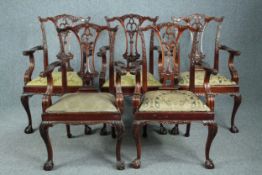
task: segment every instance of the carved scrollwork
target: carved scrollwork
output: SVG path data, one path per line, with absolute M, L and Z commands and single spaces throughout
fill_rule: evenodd
M 193 50 L 194 49 L 195 51 L 192 56 L 192 52 L 189 57 L 193 56 L 194 58 L 195 63 L 199 65 L 201 64 L 203 59 L 205 58 L 205 54 L 203 52 L 203 38 L 205 30 L 208 24 L 213 21 L 218 23 L 217 31 L 216 36 L 216 43 L 217 47 L 219 45 L 220 29 L 221 28 L 220 26 L 223 20 L 223 17 L 212 17 L 202 14 L 193 14 L 191 15 L 186 17 L 182 17 L 176 18 L 177 17 L 172 17 L 172 21 L 175 23 L 180 24 L 185 24 L 192 27 L 196 28 L 199 30 L 196 32 L 190 32 L 191 37 L 192 49 Z
M 90 21 L 90 17 L 85 18 L 81 17 L 74 16 L 66 14 L 61 14 L 63 15 L 58 15 L 53 17 L 49 17 L 43 18 L 39 17 L 39 20 L 41 24 L 42 36 L 43 36 L 44 64 L 45 68 L 48 64 L 48 57 L 46 33 L 45 28 L 45 24 L 48 22 L 52 22 L 56 28 L 58 28 L 63 29 L 63 28 L 75 26 L 79 24 L 88 22 Z M 70 51 L 70 41 L 71 35 L 69 31 L 67 32 L 66 32 L 58 34 L 59 41 L 60 43 L 60 50 L 58 54 L 58 56 L 63 52 L 71 56 L 71 59 L 73 59 L 73 55 Z M 71 68 L 69 60 L 67 60 L 67 70 L 72 71 L 73 69 Z
M 109 27 L 112 23 L 118 22 L 119 24 L 120 22 L 120 26 L 124 29 L 126 42 L 126 49 L 124 55 L 123 53 L 123 57 L 127 62 L 127 70 L 129 71 L 130 64 L 131 64 L 140 58 L 140 54 L 139 54 L 137 49 L 138 37 L 138 28 L 145 24 L 146 23 L 155 24 L 158 18 L 158 17 L 153 18 L 145 16 L 141 16 L 136 14 L 129 14 L 122 16 L 118 17 L 114 17 L 110 18 L 106 17 L 106 20 Z

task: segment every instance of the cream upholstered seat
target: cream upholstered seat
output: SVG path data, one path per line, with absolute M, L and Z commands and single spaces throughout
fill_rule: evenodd
M 67 82 L 68 86 L 82 86 L 82 80 L 78 75 L 76 72 L 67 72 Z M 38 77 L 27 83 L 26 86 L 47 86 L 47 79 L 45 76 L 44 78 L 39 76 Z M 54 86 L 62 86 L 62 76 L 61 72 L 54 72 L 52 73 L 53 81 Z
M 125 75 L 121 76 L 121 86 L 124 87 L 134 87 L 135 85 L 135 76 L 131 74 L 129 72 Z M 148 79 L 148 85 L 149 87 L 156 86 L 156 87 L 161 86 L 161 83 L 156 79 L 155 78 L 151 73 L 148 73 L 147 76 L 148 76 L 147 81 Z M 108 80 L 104 83 L 103 87 L 109 87 L 109 80 Z
M 210 82 L 209 82 L 211 86 L 218 86 L 235 85 L 237 84 L 233 81 L 232 81 L 224 76 L 219 74 L 215 75 L 211 75 L 210 80 Z M 195 85 L 197 86 L 201 86 L 203 85 L 205 72 L 203 71 L 196 71 L 195 74 Z M 179 85 L 182 86 L 189 86 L 189 72 L 187 71 L 188 72 L 183 72 L 180 74 L 180 78 Z
M 190 91 L 182 90 L 158 90 L 156 91 L 149 91 L 145 93 L 142 103 L 139 109 L 140 112 L 152 112 L 157 111 L 157 112 L 161 111 L 166 112 L 170 112 L 191 111 L 196 111 L 194 112 L 201 111 L 210 111 L 210 110 L 195 94 Z
M 119 112 L 115 106 L 115 104 L 114 106 L 115 98 L 112 94 L 108 93 L 84 93 L 78 92 L 80 93 L 70 93 L 62 96 L 58 101 L 48 108 L 46 110 L 47 113 L 53 113 L 60 112 L 58 113 L 65 112 Z

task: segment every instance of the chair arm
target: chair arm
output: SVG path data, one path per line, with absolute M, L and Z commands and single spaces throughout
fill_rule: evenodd
M 28 56 L 34 54 L 34 52 L 39 50 L 43 50 L 43 46 L 41 45 L 37 45 L 39 46 L 36 46 L 28 50 L 23 51 L 23 55 L 26 56 Z
M 48 77 L 48 75 L 51 75 L 53 71 L 56 67 L 62 66 L 62 61 L 56 61 L 52 63 L 47 66 L 46 70 L 42 71 L 40 74 L 41 77 Z
M 137 60 L 137 61 L 132 64 L 134 65 L 131 65 L 130 73 L 134 75 L 135 75 L 136 84 L 135 85 L 134 93 L 132 98 L 133 112 L 135 113 L 138 109 L 141 103 L 142 94 L 141 91 L 142 93 L 141 78 L 141 70 L 142 60 Z
M 215 95 L 211 93 L 210 85 L 209 83 L 211 74 L 215 75 L 217 74 L 217 70 L 210 67 L 207 63 L 203 62 L 202 63 L 201 65 L 202 67 L 205 71 L 204 82 L 204 86 L 206 97 L 206 102 L 207 106 L 212 110 L 210 111 L 214 111 L 214 105 Z
M 24 85 L 25 85 L 30 81 L 32 80 L 32 76 L 34 69 L 35 65 L 34 52 L 38 50 L 43 50 L 43 48 L 40 44 L 39 46 L 37 46 L 25 51 L 23 51 L 23 55 L 26 56 L 30 57 L 29 58 L 29 66 L 25 72 L 24 75 Z
M 124 96 L 122 91 L 121 82 L 121 76 L 126 74 L 127 73 L 125 64 L 119 61 L 118 61 L 116 62 L 115 63 L 116 79 L 116 83 L 115 87 L 116 93 L 116 105 L 117 107 L 121 112 L 122 113 L 124 109 Z
M 108 46 L 104 46 L 100 48 L 97 54 L 97 56 L 101 57 L 106 54 L 106 52 L 111 48 Z
M 224 50 L 228 52 L 229 53 L 228 62 L 228 66 L 231 76 L 231 81 L 233 81 L 237 83 L 238 85 L 239 79 L 238 73 L 234 65 L 234 60 L 235 56 L 239 56 L 240 55 L 240 51 L 235 50 L 228 47 L 224 45 L 220 45 L 219 49 L 222 50 Z
M 235 55 L 233 56 L 238 56 L 242 53 L 241 52 L 233 49 L 225 45 L 220 45 L 219 48 L 221 50 L 227 51 L 229 53 Z
M 101 70 L 99 77 L 99 87 L 101 88 L 105 82 L 106 71 L 107 63 L 106 52 L 111 48 L 108 46 L 104 46 L 100 48 L 97 54 L 98 57 L 101 57 L 102 61 L 102 65 Z
M 207 63 L 203 61 L 202 60 L 201 66 L 207 73 L 211 75 L 212 74 L 216 75 L 218 72 L 216 69 L 211 68 L 211 66 Z
M 52 105 L 52 101 L 51 97 L 53 93 L 53 80 L 52 73 L 55 68 L 61 66 L 63 64 L 62 61 L 56 61 L 52 63 L 47 66 L 46 70 L 40 73 L 40 76 L 43 77 L 47 77 L 47 89 L 45 93 L 42 98 L 42 111 L 45 112 L 47 108 L 51 106 Z

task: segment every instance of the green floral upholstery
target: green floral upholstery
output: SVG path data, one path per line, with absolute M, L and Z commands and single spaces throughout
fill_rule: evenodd
M 233 81 L 232 81 L 224 76 L 222 75 L 218 74 L 216 75 L 211 75 L 210 80 L 210 82 L 209 82 L 211 86 L 231 85 L 235 85 L 237 84 Z M 203 71 L 196 71 L 195 76 L 195 85 L 197 86 L 201 86 L 203 85 L 205 72 Z M 179 85 L 184 86 L 189 86 L 189 72 L 183 72 L 180 74 L 180 78 Z
M 133 75 L 129 73 L 126 73 L 128 74 L 122 76 L 121 79 L 121 86 L 124 87 L 134 87 L 135 85 L 135 75 Z M 155 77 L 150 73 L 147 74 L 148 86 L 150 87 L 157 86 L 161 86 L 161 84 L 157 79 L 156 81 Z M 109 80 L 108 80 L 104 83 L 103 87 L 109 87 Z
M 139 111 L 144 112 L 180 112 L 184 111 L 184 112 L 188 111 L 193 111 L 197 112 L 204 111 L 210 111 L 209 107 L 204 104 L 195 94 L 190 91 L 180 90 L 158 90 L 156 91 L 152 91 L 146 92 L 142 101 L 142 103 L 139 109 Z
M 67 85 L 70 86 L 82 86 L 82 79 L 78 76 L 76 72 L 67 72 Z M 47 86 L 47 80 L 46 76 L 45 78 L 39 76 L 26 84 L 26 86 Z M 53 81 L 54 86 L 62 86 L 62 77 L 61 72 L 54 72 L 52 73 Z
M 118 111 L 114 104 L 115 100 L 115 98 L 112 94 L 108 93 L 72 93 L 64 95 L 63 95 L 60 99 L 46 110 L 47 113 L 55 113 L 60 112 L 58 113 L 65 112 L 118 112 Z

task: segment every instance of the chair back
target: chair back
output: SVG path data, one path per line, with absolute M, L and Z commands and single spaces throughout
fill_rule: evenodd
M 51 22 L 54 26 L 56 28 L 63 28 L 71 26 L 75 26 L 75 25 L 83 23 L 88 22 L 90 21 L 90 17 L 85 18 L 81 17 L 74 16 L 66 14 L 61 14 L 63 15 L 59 15 L 51 17 L 41 18 L 43 17 L 38 17 L 38 18 L 40 22 L 42 34 L 43 56 L 44 60 L 44 68 L 45 70 L 48 64 L 48 49 L 47 40 L 46 25 Z M 59 57 L 61 52 L 67 53 L 69 60 L 67 60 L 67 70 L 69 71 L 73 71 L 72 67 L 70 65 L 70 59 L 73 59 L 73 55 L 70 51 L 70 41 L 71 33 L 70 32 L 66 33 L 59 33 L 57 34 L 60 46 L 60 50 L 57 55 L 58 59 L 62 59 Z

